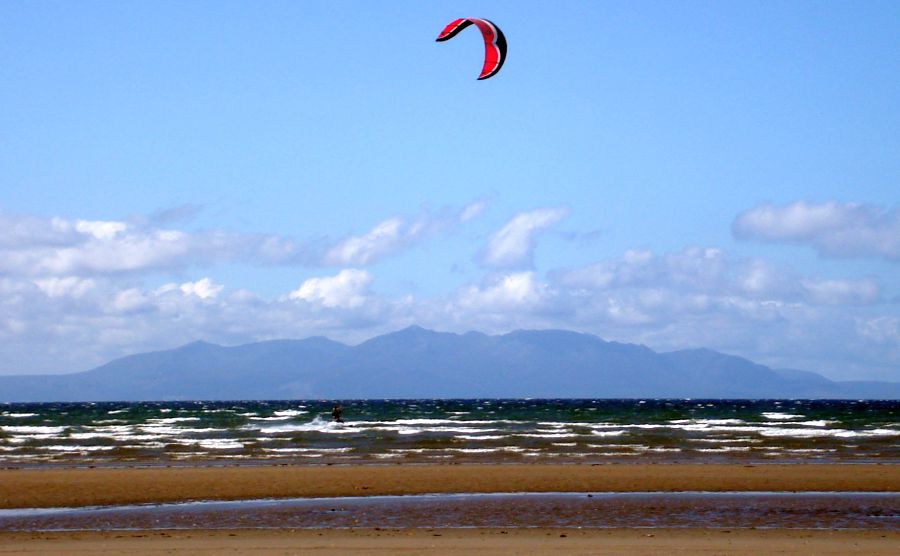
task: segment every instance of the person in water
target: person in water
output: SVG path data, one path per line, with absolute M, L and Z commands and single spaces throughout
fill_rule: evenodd
M 343 407 L 339 404 L 334 404 L 331 413 L 334 422 L 343 423 L 342 415 Z

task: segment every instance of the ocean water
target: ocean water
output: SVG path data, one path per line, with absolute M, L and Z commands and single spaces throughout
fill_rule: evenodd
M 19 467 L 33 465 L 161 465 L 227 462 L 328 464 L 462 462 L 504 463 L 715 462 L 871 462 L 900 463 L 900 401 L 766 400 L 513 400 L 343 400 L 345 424 L 330 420 L 332 400 L 302 401 L 0 404 L 0 467 Z

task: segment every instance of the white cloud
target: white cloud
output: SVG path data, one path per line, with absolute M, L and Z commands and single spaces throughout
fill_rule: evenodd
M 717 248 L 691 247 L 679 253 L 670 253 L 658 256 L 649 251 L 628 251 L 620 258 L 596 263 L 582 268 L 558 272 L 554 274 L 563 285 L 578 289 L 616 289 L 639 288 L 656 289 L 663 287 L 685 292 L 713 295 L 736 295 L 756 298 L 777 297 L 790 297 L 799 291 L 797 282 L 783 269 L 779 269 L 760 259 L 733 259 Z
M 480 263 L 487 267 L 508 269 L 529 267 L 533 265 L 533 254 L 535 246 L 535 237 L 538 232 L 557 223 L 568 214 L 568 210 L 564 208 L 543 208 L 531 211 L 519 213 L 500 229 L 491 236 L 480 257 Z
M 366 265 L 398 250 L 415 240 L 417 235 L 422 231 L 422 226 L 408 225 L 400 218 L 392 218 L 378 224 L 366 234 L 347 237 L 329 249 L 324 258 L 325 263 L 338 266 L 347 265 Z
M 806 292 L 810 301 L 817 304 L 832 305 L 861 305 L 873 303 L 879 300 L 881 293 L 881 289 L 878 283 L 871 279 L 851 280 L 802 279 L 801 283 Z
M 331 275 L 310 278 L 285 295 L 270 299 L 246 290 L 228 290 L 211 275 L 150 288 L 119 278 L 64 278 L 39 284 L 33 279 L 0 277 L 0 372 L 88 369 L 120 355 L 174 347 L 196 339 L 232 344 L 275 338 L 298 338 L 321 335 L 352 342 L 413 324 L 443 330 L 500 333 L 523 328 L 562 328 L 592 333 L 611 340 L 642 343 L 661 350 L 703 346 L 745 356 L 772 365 L 830 372 L 842 377 L 900 378 L 900 306 L 883 302 L 876 281 L 806 277 L 755 259 L 741 259 L 717 249 L 695 248 L 676 253 L 628 252 L 619 257 L 544 277 L 533 271 L 490 274 L 481 284 L 465 284 L 452 293 L 419 298 L 408 294 L 389 299 L 369 291 L 374 277 L 364 269 L 346 269 Z
M 77 277 L 70 276 L 61 278 L 54 277 L 36 280 L 34 282 L 48 297 L 67 297 L 78 298 L 83 296 L 88 292 L 95 287 L 95 281 L 91 279 L 84 279 Z
M 856 374 L 900 379 L 900 346 L 874 342 L 874 338 L 885 326 L 859 325 L 859 318 L 871 323 L 871 316 L 896 316 L 899 306 L 882 303 L 881 286 L 873 279 L 832 279 L 804 276 L 761 259 L 737 258 L 715 248 L 690 248 L 681 252 L 657 255 L 646 251 L 630 251 L 620 257 L 579 268 L 552 273 L 551 282 L 559 297 L 553 305 L 570 308 L 572 315 L 560 314 L 568 326 L 622 341 L 645 343 L 659 349 L 679 349 L 687 347 L 707 347 L 745 356 L 770 365 L 823 371 L 846 377 Z M 867 338 L 861 331 L 871 331 Z
M 338 307 L 353 308 L 361 306 L 366 300 L 366 292 L 373 279 L 367 271 L 356 269 L 344 269 L 335 276 L 311 278 L 307 280 L 296 290 L 290 292 L 289 298 L 295 300 L 302 300 L 315 303 L 320 303 L 326 307 Z
M 146 308 L 150 305 L 151 301 L 148 295 L 147 295 L 138 288 L 128 288 L 115 293 L 108 311 L 115 313 L 127 313 L 140 310 Z
M 799 201 L 782 207 L 767 204 L 761 205 L 739 214 L 732 225 L 733 234 L 738 238 L 778 243 L 808 244 L 823 255 L 847 257 L 879 257 L 894 261 L 900 261 L 900 210 L 861 204 L 829 202 L 817 204 Z
M 95 221 L 77 220 L 75 224 L 75 230 L 84 234 L 89 234 L 98 239 L 105 240 L 112 239 L 128 229 L 127 223 L 114 221 Z
M 414 219 L 395 217 L 382 221 L 366 234 L 350 236 L 336 242 L 325 238 L 304 242 L 278 235 L 233 233 L 220 230 L 190 231 L 156 227 L 158 219 L 138 218 L 134 222 L 74 220 L 11 215 L 0 212 L 0 274 L 38 278 L 76 276 L 82 277 L 128 273 L 133 274 L 178 270 L 224 262 L 239 262 L 252 264 L 299 265 L 313 267 L 326 265 L 349 266 L 364 266 L 400 252 L 432 234 L 455 227 L 478 216 L 484 208 L 484 202 L 469 204 L 456 212 L 425 213 Z
M 113 221 L 68 220 L 59 218 L 41 219 L 36 217 L 0 215 L 0 265 L 0 273 L 19 276 L 48 277 L 90 276 L 181 269 L 194 265 L 233 260 L 277 262 L 302 255 L 302 250 L 294 247 L 286 240 L 273 236 L 230 234 L 222 232 L 199 232 L 191 233 L 178 230 L 154 228 Z M 281 252 L 272 245 L 281 245 Z
M 484 202 L 480 201 L 465 206 L 456 213 L 435 214 L 425 213 L 414 219 L 399 217 L 390 218 L 377 224 L 365 234 L 348 236 L 329 247 L 323 257 L 323 264 L 337 266 L 366 266 L 406 249 L 428 236 L 443 230 L 449 229 L 476 218 L 481 214 L 486 206 Z
M 178 288 L 186 295 L 193 295 L 203 299 L 211 299 L 216 297 L 222 290 L 224 286 L 213 282 L 208 278 L 203 278 L 197 281 L 182 283 Z
M 485 286 L 469 286 L 464 288 L 458 293 L 456 302 L 459 306 L 472 310 L 480 310 L 490 311 L 527 308 L 533 307 L 546 299 L 549 293 L 549 289 L 547 285 L 538 282 L 533 272 L 522 272 L 493 277 Z
M 742 258 L 713 247 L 695 247 L 667 254 L 635 249 L 579 268 L 558 270 L 545 275 L 526 268 L 533 256 L 536 235 L 565 217 L 565 209 L 542 209 L 518 214 L 493 235 L 482 256 L 499 269 L 449 292 L 420 297 L 404 292 L 393 298 L 371 292 L 372 274 L 357 266 L 303 281 L 294 291 L 272 297 L 218 283 L 216 262 L 322 265 L 328 252 L 342 253 L 327 263 L 354 261 L 370 264 L 478 216 L 485 208 L 482 202 L 458 210 L 386 219 L 366 233 L 336 242 L 325 239 L 310 244 L 279 236 L 161 228 L 154 222 L 95 221 L 11 216 L 0 213 L 0 373 L 85 369 L 125 354 L 173 347 L 198 338 L 228 344 L 267 339 L 324 335 L 347 341 L 357 341 L 410 324 L 460 332 L 470 330 L 498 333 L 520 328 L 567 328 L 596 334 L 607 339 L 645 343 L 660 350 L 704 346 L 749 357 L 768 364 L 867 377 L 900 378 L 900 304 L 888 302 L 877 279 L 807 276 L 760 258 Z M 845 207 L 838 205 L 818 211 L 796 210 L 810 218 L 792 217 L 791 237 L 821 237 Z M 160 278 L 159 272 L 177 271 L 178 280 Z
M 872 318 L 861 318 L 857 320 L 857 325 L 858 329 L 863 336 L 880 344 L 884 344 L 892 346 L 896 352 L 900 353 L 900 317 L 890 316 L 881 316 Z
M 467 205 L 460 211 L 459 218 L 459 222 L 463 223 L 474 219 L 480 216 L 485 210 L 487 205 L 486 201 L 477 201 Z

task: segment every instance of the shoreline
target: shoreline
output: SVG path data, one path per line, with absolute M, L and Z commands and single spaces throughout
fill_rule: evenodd
M 216 500 L 235 500 L 450 493 L 565 492 L 900 492 L 900 465 L 896 464 L 607 464 L 603 465 L 553 464 L 366 465 L 322 466 L 183 467 L 10 469 L 0 470 L 0 509 L 101 506 Z

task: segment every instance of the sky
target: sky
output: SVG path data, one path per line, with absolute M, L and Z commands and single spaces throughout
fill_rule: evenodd
M 276 338 L 327 337 L 352 344 L 411 325 L 452 332 L 560 328 L 666 351 L 704 346 L 778 368 L 813 370 L 836 380 L 900 380 L 900 5 L 896 2 L 416 2 L 310 1 L 300 2 L 0 2 L 0 374 L 76 372 L 131 353 L 169 349 L 198 339 L 228 346 Z M 446 43 L 433 40 L 445 24 L 458 17 L 487 17 L 504 30 L 509 58 L 495 78 L 477 81 L 485 48 L 474 26 Z

